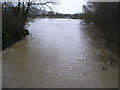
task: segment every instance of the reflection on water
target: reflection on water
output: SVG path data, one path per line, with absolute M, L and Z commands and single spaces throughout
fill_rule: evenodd
M 117 65 L 111 64 L 109 59 L 117 60 L 116 59 L 116 55 L 108 50 L 100 47 L 97 47 L 90 42 L 94 42 L 85 31 L 85 27 L 81 25 L 80 24 L 81 21 L 76 19 L 77 20 L 67 19 L 36 19 L 35 22 L 30 22 L 29 25 L 31 25 L 27 28 L 30 30 L 31 35 L 30 35 L 23 40 L 20 41 L 11 47 L 3 51 L 3 87 L 6 88 L 12 88 L 16 87 L 23 88 L 21 87 L 28 88 L 66 88 L 73 88 L 71 87 L 78 88 L 95 88 L 93 87 L 113 88 L 118 87 L 118 83 L 117 85 L 118 79 L 118 74 Z

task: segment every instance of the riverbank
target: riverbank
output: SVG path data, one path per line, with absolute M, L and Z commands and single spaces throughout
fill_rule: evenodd
M 102 30 L 94 25 L 95 24 L 91 24 L 87 25 L 84 25 L 85 29 L 85 32 L 88 33 L 86 34 L 90 36 L 93 41 L 94 39 L 97 44 L 95 45 L 99 45 L 97 46 L 101 45 L 102 47 L 109 48 L 112 52 L 117 53 L 119 53 L 120 51 L 118 48 L 119 44 L 118 46 L 118 42 L 113 41 L 108 39 L 108 34 L 104 32 L 102 31 L 104 30 Z M 103 42 L 102 43 L 99 41 L 103 40 Z M 93 29 L 96 28 L 96 30 Z M 84 21 L 83 20 L 83 22 L 84 22 Z M 82 25 L 83 25 L 83 24 L 82 23 Z M 97 43 L 97 42 L 98 42 L 99 43 Z
M 10 46 L 14 44 L 18 41 L 22 39 L 27 35 L 30 33 L 28 31 L 25 27 L 25 26 L 27 22 L 28 21 L 25 22 L 23 18 L 20 16 L 16 16 L 11 10 L 6 12 L 4 11 L 2 11 L 2 50 L 3 50 Z
M 118 65 L 118 61 L 120 57 L 117 55 L 119 55 L 118 44 L 114 42 L 108 40 L 106 33 L 105 33 L 101 30 L 95 26 L 93 25 L 84 25 L 84 33 L 91 38 L 91 43 L 94 47 L 99 48 L 97 49 L 99 53 L 100 51 L 100 54 L 101 60 L 105 62 L 108 62 L 117 66 Z M 102 59 L 106 58 L 105 57 L 109 58 L 105 60 L 102 60 Z M 110 54 L 110 58 L 109 56 Z M 106 61 L 107 60 L 109 61 Z

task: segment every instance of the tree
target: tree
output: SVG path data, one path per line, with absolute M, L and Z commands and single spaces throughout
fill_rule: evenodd
M 25 38 L 25 35 L 29 34 L 28 30 L 24 29 L 26 28 L 24 27 L 27 21 L 27 18 L 30 10 L 37 10 L 37 5 L 38 6 L 41 8 L 42 7 L 43 9 L 45 5 L 46 6 L 50 8 L 51 11 L 53 9 L 48 5 L 51 4 L 56 4 L 56 2 L 52 0 L 46 0 L 48 1 L 42 0 L 41 0 L 38 2 L 35 0 L 18 0 L 18 2 L 2 2 L 2 30 L 3 28 L 2 33 L 2 49 L 4 49 L 13 44 L 17 41 L 23 38 L 24 36 Z M 33 9 L 33 5 L 36 8 L 36 9 Z
M 83 6 L 84 13 L 83 17 L 86 21 L 93 22 L 94 22 L 97 27 L 101 28 L 101 31 L 102 29 L 105 34 L 106 32 L 106 36 L 108 37 L 108 40 L 111 40 L 116 42 L 120 36 L 120 31 L 119 33 L 118 28 L 119 26 L 117 20 L 118 22 L 118 16 L 119 18 L 118 13 L 119 12 L 118 9 L 119 3 L 115 2 L 96 2 L 92 3 L 88 3 L 88 4 Z
M 23 2 L 22 2 L 19 0 L 18 1 L 18 11 L 17 9 L 18 13 L 17 11 L 18 15 L 20 11 L 20 5 L 24 6 L 23 7 L 23 14 L 22 15 L 25 20 L 27 19 L 27 17 L 30 7 L 34 5 L 35 6 L 39 6 L 40 10 L 42 8 L 43 10 L 45 5 L 46 6 L 52 11 L 53 11 L 52 8 L 47 4 L 55 4 L 59 3 L 54 0 L 42 0 L 44 1 L 40 0 L 38 1 L 40 2 L 38 2 L 34 0 L 28 0 L 28 3 L 27 1 L 25 5 L 25 1 L 23 0 Z M 25 7 L 26 7 L 26 8 L 25 9 Z

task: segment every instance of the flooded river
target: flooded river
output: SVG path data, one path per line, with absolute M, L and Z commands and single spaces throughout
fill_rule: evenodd
M 93 31 L 97 31 L 97 29 L 93 27 L 94 28 L 84 26 L 80 24 L 81 20 L 65 19 L 35 19 L 34 22 L 29 22 L 29 24 L 28 28 L 30 32 L 29 36 L 3 51 L 3 88 L 96 88 L 94 87 L 101 88 L 117 88 L 118 86 L 118 68 L 116 62 L 117 64 L 117 57 L 116 53 L 110 51 L 104 44 L 107 41 L 103 39 L 105 38 L 99 38 L 101 37 L 99 32 L 97 36 L 95 33 L 87 33 L 91 30 L 91 32 Z M 93 37 L 96 36 L 96 38 Z

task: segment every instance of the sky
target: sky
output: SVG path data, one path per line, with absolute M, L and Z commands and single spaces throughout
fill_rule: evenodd
M 65 14 L 70 14 L 81 13 L 83 11 L 82 8 L 83 5 L 86 4 L 87 1 L 91 1 L 92 3 L 92 1 L 97 2 L 115 2 L 116 1 L 116 2 L 120 0 L 55 0 L 55 1 L 59 1 L 60 3 L 56 5 L 52 6 L 53 11 Z M 19 1 L 17 0 L 6 0 L 7 1 Z M 48 0 L 40 0 L 43 1 L 50 1 Z M 1 0 L 1 1 L 5 1 L 5 0 Z M 48 9 L 47 9 L 48 11 L 50 10 Z M 25 0 L 27 1 L 29 0 Z
M 73 14 L 82 12 L 82 7 L 85 3 L 86 5 L 86 0 L 59 0 L 60 3 L 58 3 L 60 4 L 55 6 L 55 11 L 60 13 L 67 14 Z
M 59 4 L 55 5 L 52 6 L 53 11 L 60 13 L 66 14 L 70 14 L 81 13 L 83 11 L 82 8 L 83 5 L 86 4 L 87 0 L 52 0 L 55 1 L 59 1 Z M 7 1 L 11 1 L 14 2 L 19 0 L 6 0 Z M 42 1 L 53 1 L 51 0 L 41 0 Z M 45 9 L 48 11 L 50 11 L 50 9 L 48 8 Z M 29 0 L 23 0 L 25 1 L 29 1 Z M 1 0 L 1 1 L 5 1 L 5 0 Z M 35 0 L 35 1 L 39 1 L 39 0 Z M 20 0 L 22 1 L 24 1 L 22 0 Z M 51 6 L 50 4 L 49 6 Z M 33 0 L 30 0 L 31 1 Z

